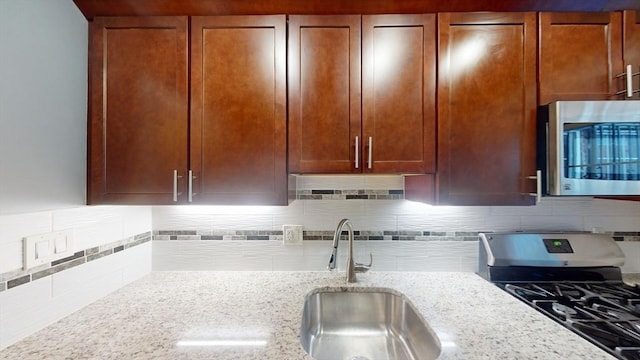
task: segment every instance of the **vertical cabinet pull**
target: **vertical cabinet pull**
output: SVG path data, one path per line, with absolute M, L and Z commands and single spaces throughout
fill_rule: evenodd
M 355 139 L 355 168 L 358 169 L 359 167 L 359 136 L 356 136 Z
M 372 169 L 372 138 L 371 135 L 368 139 L 369 146 L 368 151 L 368 169 Z
M 633 95 L 633 76 L 632 67 L 629 63 L 626 68 L 626 87 L 627 97 L 632 97 Z
M 632 98 L 635 93 L 639 93 L 640 89 L 636 90 L 633 89 L 633 77 L 640 75 L 640 72 L 633 73 L 632 65 L 628 64 L 630 65 L 626 65 L 625 72 L 620 74 L 616 75 L 616 78 L 620 78 L 624 77 L 625 83 L 625 89 L 617 92 L 616 91 L 616 95 L 620 95 L 625 94 L 627 98 Z
M 528 195 L 534 196 L 536 199 L 536 205 L 540 203 L 542 194 L 542 177 L 541 170 L 537 170 L 535 176 L 529 176 L 528 179 L 535 179 L 536 181 L 536 193 L 531 193 Z
M 188 173 L 188 201 L 190 204 L 193 200 L 193 180 L 194 178 L 192 170 L 189 170 Z
M 179 179 L 178 170 L 173 169 L 173 201 L 176 202 L 177 202 L 178 198 L 178 177 Z

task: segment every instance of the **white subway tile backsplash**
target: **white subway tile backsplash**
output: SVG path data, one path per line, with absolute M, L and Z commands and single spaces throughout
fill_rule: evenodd
M 248 230 L 256 230 L 273 229 L 273 216 L 260 214 L 235 214 L 231 215 L 220 215 L 216 216 L 212 223 L 212 230 L 235 230 L 239 229 Z
M 304 213 L 305 217 L 326 216 L 331 216 L 336 219 L 336 223 L 343 218 L 364 213 L 365 209 L 373 200 L 351 200 L 347 201 L 321 200 L 314 200 L 316 201 L 309 200 L 304 202 Z
M 398 257 L 398 271 L 440 271 L 455 272 L 460 271 L 460 259 L 454 256 L 453 256 L 443 254 L 439 256 L 416 256 Z
M 356 216 L 346 217 L 351 220 L 354 230 L 384 231 L 397 231 L 398 227 L 397 222 L 398 222 L 398 218 L 394 216 L 366 216 Z M 338 225 L 336 223 L 334 226 Z
M 150 240 L 149 242 L 127 249 L 127 260 L 123 270 L 123 283 L 126 284 L 141 278 L 150 273 L 152 269 L 152 243 Z
M 327 189 L 341 190 L 364 189 L 365 183 L 365 176 L 350 175 L 346 176 L 311 175 L 297 176 L 297 190 L 304 190 Z
M 640 273 L 640 242 L 636 241 L 623 241 L 617 243 L 625 255 L 625 263 L 622 268 L 622 271 L 626 273 Z
M 636 215 L 635 216 L 629 215 L 621 216 L 599 215 L 592 216 L 584 216 L 584 231 L 591 231 L 601 229 L 604 231 L 611 229 L 618 231 L 637 231 L 640 226 L 640 216 Z
M 31 282 L 27 285 L 14 288 L 6 291 L 0 292 L 0 349 L 1 349 L 46 326 L 51 322 L 51 317 L 47 314 L 51 311 L 48 306 L 51 300 L 51 279 L 48 277 Z
M 245 256 L 282 256 L 294 258 L 303 256 L 303 246 L 286 246 L 282 244 L 282 241 L 246 241 L 241 243 L 239 247 L 241 254 Z
M 21 241 L 16 241 L 11 243 L 0 245 L 0 274 L 16 270 L 22 268 L 23 264 L 23 246 Z
M 490 207 L 490 216 L 495 217 L 508 216 L 516 214 L 520 216 L 547 215 L 551 215 L 553 211 L 554 207 L 552 202 L 551 204 L 547 199 L 543 199 L 538 205 L 534 206 L 524 206 L 520 207 L 512 206 L 494 206 Z
M 199 207 L 195 207 L 192 209 L 182 206 L 156 206 L 152 208 L 152 221 L 154 229 L 175 229 L 188 230 L 211 231 L 213 219 L 217 214 L 206 212 L 205 208 Z
M 314 216 L 305 216 L 302 223 L 303 227 L 303 230 L 335 230 L 338 223 L 345 216 L 336 215 L 338 216 L 330 215 L 316 215 Z
M 101 245 L 124 237 L 124 220 L 123 207 L 105 206 L 89 206 L 77 208 L 58 210 L 53 212 L 53 231 L 69 229 L 73 229 L 74 233 L 75 245 L 77 249 L 82 249 Z
M 0 349 L 5 347 L 79 309 L 127 283 L 151 272 L 151 243 L 148 236 L 152 228 L 151 207 L 83 206 L 44 212 L 0 216 L 0 274 L 4 273 L 2 281 L 12 280 L 2 285 L 7 289 L 0 291 Z M 29 235 L 45 233 L 64 229 L 72 229 L 75 237 L 75 249 L 80 251 L 80 258 L 55 266 L 48 264 L 46 268 L 36 270 L 30 282 L 30 273 L 22 272 L 22 238 Z M 86 262 L 100 254 L 88 253 L 93 247 L 101 248 L 109 244 L 113 247 L 108 250 L 109 255 Z M 19 286 L 11 286 L 14 277 L 27 280 Z M 86 259 L 82 251 L 87 250 Z M 66 266 L 72 263 L 77 266 Z
M 277 255 L 272 257 L 273 265 L 272 271 L 327 271 L 328 257 L 319 255 L 311 256 L 300 256 L 296 257 Z
M 509 226 L 516 226 L 515 221 L 513 221 L 518 219 L 513 217 L 501 219 L 503 221 L 497 221 L 492 224 L 488 216 L 479 215 L 468 215 L 464 217 L 450 215 L 414 216 L 409 215 L 398 217 L 398 230 L 410 230 L 417 231 L 421 230 L 438 231 L 496 231 L 493 229 L 506 220 L 509 220 Z
M 525 231 L 581 231 L 586 230 L 585 227 L 584 218 L 580 216 L 565 216 L 552 215 L 548 216 L 522 216 L 522 230 Z
M 8 244 L 22 241 L 22 237 L 50 232 L 52 231 L 52 213 L 48 211 L 46 212 L 40 212 L 0 216 L 0 244 Z
M 400 175 L 377 175 L 372 176 L 364 176 L 364 185 L 363 189 L 371 189 L 375 190 L 382 189 L 404 189 L 404 177 Z
M 149 273 L 151 269 L 151 241 L 144 243 L 96 260 L 35 280 L 25 284 L 0 292 L 0 349 L 5 347 L 60 319 L 132 281 Z
M 123 238 L 150 231 L 152 228 L 152 216 L 151 207 L 147 206 L 133 206 L 129 207 L 123 207 L 121 211 L 123 216 Z
M 398 256 L 386 255 L 378 253 L 374 257 L 372 265 L 371 271 L 398 271 Z

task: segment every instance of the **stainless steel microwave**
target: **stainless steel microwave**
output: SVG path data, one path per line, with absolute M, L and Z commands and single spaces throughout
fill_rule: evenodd
M 543 170 L 542 182 L 546 195 L 559 196 L 632 195 L 640 195 L 640 100 L 605 100 L 601 101 L 558 101 L 539 108 L 538 147 L 538 167 Z

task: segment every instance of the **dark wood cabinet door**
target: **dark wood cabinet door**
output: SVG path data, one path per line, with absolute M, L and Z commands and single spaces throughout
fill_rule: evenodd
M 245 16 L 193 17 L 191 28 L 191 118 L 190 165 L 193 172 L 193 203 L 238 204 L 287 204 L 286 137 L 286 29 L 286 16 L 275 15 L 271 16 Z
M 438 139 L 438 155 L 437 194 L 439 205 L 531 205 L 535 199 L 527 193 L 534 190 L 533 181 L 526 178 L 535 174 L 536 70 L 536 13 L 446 13 L 439 15 Z
M 540 48 L 539 55 L 539 104 L 545 104 L 559 100 L 591 100 L 615 98 L 617 88 L 616 75 L 623 72 L 622 59 L 621 12 L 607 12 L 605 13 L 541 13 L 539 21 Z
M 188 109 L 188 19 L 184 17 L 129 17 L 101 18 L 97 17 L 90 25 L 90 112 L 88 144 L 88 186 L 87 203 L 92 204 L 169 204 L 174 203 L 174 181 L 180 194 L 175 200 L 181 201 L 186 189 Z M 174 171 L 183 178 L 174 179 Z
M 623 66 L 631 65 L 633 73 L 640 72 L 640 11 L 634 10 L 628 10 L 623 13 Z M 632 81 L 634 90 L 640 90 L 640 76 L 635 76 Z M 626 89 L 626 87 L 618 81 L 618 90 Z M 632 97 L 634 99 L 640 98 L 640 93 L 634 93 Z
M 362 99 L 364 171 L 376 173 L 435 173 L 435 133 L 436 25 L 435 15 L 430 14 L 422 15 L 377 15 L 363 16 L 362 22 L 363 34 Z
M 358 173 L 362 171 L 361 102 L 361 21 L 360 15 L 324 16 L 293 16 L 289 17 L 288 61 L 289 98 L 289 171 L 293 173 Z

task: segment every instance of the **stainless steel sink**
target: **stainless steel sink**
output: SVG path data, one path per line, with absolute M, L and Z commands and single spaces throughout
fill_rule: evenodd
M 314 290 L 306 296 L 302 318 L 300 338 L 303 348 L 313 357 L 318 360 L 409 360 L 423 360 L 436 359 L 441 352 L 441 345 L 437 336 L 407 298 L 402 294 L 390 289 L 356 288 L 343 289 L 339 288 L 324 288 Z

